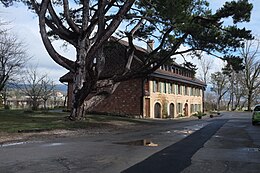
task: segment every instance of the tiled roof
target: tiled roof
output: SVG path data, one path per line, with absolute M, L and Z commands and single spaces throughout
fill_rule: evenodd
M 180 75 L 170 72 L 163 70 L 159 69 L 157 70 L 148 76 L 159 78 L 168 80 L 176 82 L 186 83 L 192 85 L 194 85 L 202 87 L 206 87 L 206 84 L 198 79 L 196 78 L 191 78 Z
M 111 37 L 110 40 L 111 41 L 120 43 L 120 44 L 125 46 L 128 47 L 129 45 L 130 44 L 126 41 L 121 39 L 119 39 L 115 37 Z M 147 50 L 139 46 L 135 45 L 134 45 L 136 50 L 144 53 L 147 53 Z
M 104 70 L 101 74 L 101 77 L 105 78 L 114 76 L 114 75 L 118 74 L 122 74 L 127 60 L 125 56 L 125 50 L 128 45 L 129 45 L 127 41 L 121 40 L 114 37 L 111 37 L 109 41 L 105 46 L 104 53 L 107 57 Z M 181 82 L 198 86 L 204 87 L 207 85 L 206 84 L 199 80 L 195 78 L 191 78 L 183 76 L 167 71 L 159 69 L 156 70 L 156 71 L 149 75 L 149 76 L 161 78 L 169 80 Z M 141 47 L 135 45 L 135 47 L 137 51 L 135 52 L 136 56 L 140 58 L 140 59 L 144 57 L 147 52 L 147 50 Z M 69 72 L 60 78 L 60 82 L 72 82 L 73 80 L 73 72 Z M 141 65 L 139 61 L 137 61 L 134 59 L 132 64 L 131 69 L 137 69 Z M 185 68 L 175 62 L 173 62 L 173 66 L 180 68 Z

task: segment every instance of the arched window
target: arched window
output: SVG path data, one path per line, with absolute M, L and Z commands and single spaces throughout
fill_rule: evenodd
M 172 102 L 169 106 L 169 114 L 170 118 L 174 118 L 174 113 L 175 109 L 174 108 L 174 104 Z
M 154 117 L 157 118 L 161 118 L 161 112 L 162 112 L 160 103 L 156 103 L 154 107 Z

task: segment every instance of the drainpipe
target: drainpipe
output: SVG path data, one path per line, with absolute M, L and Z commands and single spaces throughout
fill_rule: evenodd
M 143 119 L 144 117 L 144 106 L 145 98 L 144 100 L 145 92 L 145 84 L 146 78 L 142 78 L 141 80 L 142 84 L 142 88 L 141 101 L 141 106 L 140 104 L 141 109 L 140 107 L 141 112 L 140 112 Z

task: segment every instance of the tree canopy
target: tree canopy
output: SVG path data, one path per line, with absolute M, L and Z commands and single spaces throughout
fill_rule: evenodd
M 173 56 L 190 52 L 194 53 L 198 50 L 212 54 L 217 52 L 227 55 L 241 46 L 242 39 L 252 39 L 251 32 L 243 28 L 239 28 L 237 24 L 243 22 L 249 22 L 253 5 L 246 0 L 240 0 L 227 2 L 219 9 L 214 14 L 209 7 L 209 3 L 205 0 L 83 0 L 76 0 L 72 1 L 66 0 L 0 0 L 7 7 L 16 2 L 23 2 L 31 10 L 37 14 L 39 18 L 39 24 L 41 37 L 46 49 L 53 60 L 60 65 L 75 74 L 74 83 L 74 100 L 72 116 L 76 117 L 90 106 L 94 106 L 89 102 L 84 102 L 86 98 L 100 80 L 100 75 L 104 69 L 108 57 L 104 53 L 104 46 L 113 34 L 118 40 L 127 39 L 128 43 L 125 55 L 126 61 L 124 69 L 121 73 L 102 80 L 110 80 L 105 84 L 114 85 L 106 95 L 112 93 L 119 82 L 133 78 L 142 77 L 150 73 L 166 62 Z M 52 39 L 61 39 L 75 47 L 77 55 L 74 61 L 61 55 L 57 52 L 52 44 Z M 141 42 L 155 41 L 155 48 L 151 51 L 146 53 L 141 59 L 135 55 L 137 49 L 133 42 L 138 39 Z M 231 18 L 232 22 L 228 26 L 223 23 L 224 18 Z M 138 68 L 133 69 L 132 64 L 135 59 L 140 62 Z M 101 93 L 97 93 L 95 103 L 102 98 Z M 183 45 L 186 49 L 179 49 Z

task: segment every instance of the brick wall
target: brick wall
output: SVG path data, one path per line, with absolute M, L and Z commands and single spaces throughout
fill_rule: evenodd
M 131 80 L 123 82 L 120 83 L 120 84 L 113 94 L 111 95 L 103 101 L 92 110 L 94 112 L 104 113 L 108 113 L 120 115 L 134 116 L 138 116 L 142 115 L 142 80 L 140 79 L 134 79 L 136 80 Z

